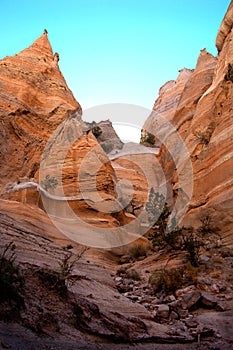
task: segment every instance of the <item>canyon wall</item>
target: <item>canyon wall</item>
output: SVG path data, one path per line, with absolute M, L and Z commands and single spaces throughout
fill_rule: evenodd
M 99 203 L 105 200 L 108 203 L 115 198 L 115 173 L 106 154 L 82 119 L 82 110 L 80 104 L 76 101 L 59 68 L 59 53 L 53 53 L 46 29 L 43 34 L 29 47 L 12 57 L 6 57 L 0 61 L 0 185 L 0 192 L 3 199 L 18 201 L 35 205 L 44 208 L 45 204 L 60 214 L 65 211 L 64 206 L 68 200 L 68 205 L 75 213 L 80 212 L 83 219 L 94 224 L 116 226 L 119 222 L 110 214 L 102 212 L 98 213 L 95 201 Z M 45 199 L 43 192 L 39 191 L 36 185 L 39 181 L 43 187 L 45 186 L 53 199 Z M 23 191 L 6 191 L 9 184 L 14 188 L 25 187 Z M 92 200 L 92 207 L 83 201 L 83 195 Z M 56 186 L 51 187 L 51 181 L 55 181 Z M 27 187 L 27 182 L 31 182 Z
M 59 56 L 53 52 L 47 36 L 47 30 L 28 48 L 24 50 L 12 57 L 6 57 L 0 61 L 0 121 L 1 125 L 0 132 L 0 166 L 1 170 L 0 185 L 0 191 L 8 181 L 18 181 L 20 177 L 25 177 L 30 178 L 34 177 L 39 168 L 40 158 L 45 145 L 53 131 L 72 114 L 76 114 L 78 121 L 81 117 L 81 108 L 68 87 L 58 65 Z
M 179 137 L 181 137 L 187 149 L 192 166 L 192 176 L 186 177 L 186 184 L 192 194 L 183 223 L 196 226 L 200 225 L 200 219 L 207 214 L 211 216 L 213 226 L 218 227 L 224 244 L 233 245 L 233 237 L 232 233 L 233 225 L 232 203 L 233 199 L 233 156 L 232 152 L 233 138 L 232 112 L 233 108 L 233 78 L 231 71 L 233 60 L 233 19 L 233 3 L 231 3 L 221 25 L 216 41 L 218 52 L 217 59 L 205 50 L 201 50 L 196 67 L 193 71 L 182 71 L 176 81 L 169 82 L 160 90 L 160 94 L 155 103 L 153 111 L 146 122 L 143 128 L 148 131 L 163 139 L 159 157 L 163 166 L 170 193 L 170 199 L 176 197 L 176 191 L 179 187 L 179 174 L 177 170 L 177 160 L 171 155 L 176 147 L 176 143 L 172 144 L 173 134 L 178 132 Z M 166 120 L 162 129 L 157 127 L 159 118 Z M 182 160 L 182 154 L 178 157 Z M 185 164 L 182 169 L 185 170 Z M 173 129 L 168 126 L 172 125 Z

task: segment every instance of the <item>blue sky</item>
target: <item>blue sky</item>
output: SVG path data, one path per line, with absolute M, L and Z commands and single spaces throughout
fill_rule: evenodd
M 90 0 L 40 0 L 36 1 L 22 0 L 1 0 L 0 25 L 1 32 L 0 41 L 0 58 L 14 54 L 29 46 L 46 28 L 49 33 L 49 38 L 54 50 L 60 53 L 60 60 L 59 64 L 69 86 L 84 109 L 93 106 L 106 103 L 125 103 L 136 104 L 151 109 L 157 96 L 159 87 L 169 80 L 177 78 L 178 70 L 185 67 L 194 68 L 201 49 L 205 48 L 216 56 L 215 40 L 218 29 L 229 4 L 231 0 Z

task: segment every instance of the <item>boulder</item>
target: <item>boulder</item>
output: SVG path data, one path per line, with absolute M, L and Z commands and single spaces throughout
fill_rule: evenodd
M 216 299 L 213 295 L 205 293 L 203 293 L 201 299 L 201 304 L 206 307 L 210 308 L 214 308 L 217 304 L 217 300 Z
M 194 307 L 198 303 L 201 298 L 201 292 L 197 290 L 195 290 L 193 291 L 188 293 L 183 296 L 182 301 L 182 307 L 183 309 L 187 309 L 189 310 Z

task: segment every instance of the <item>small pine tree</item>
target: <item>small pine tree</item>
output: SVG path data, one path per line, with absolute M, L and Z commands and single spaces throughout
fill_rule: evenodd
M 184 242 L 184 247 L 188 254 L 188 259 L 193 267 L 198 267 L 199 263 L 199 258 L 201 243 L 197 236 L 193 231 L 190 231 L 188 235 L 185 237 Z
M 148 219 L 152 226 L 152 233 L 148 239 L 152 241 L 152 246 L 162 246 L 166 244 L 170 245 L 174 249 L 176 248 L 178 241 L 178 236 L 182 230 L 178 228 L 175 218 L 170 219 L 171 212 L 165 200 L 165 197 L 160 192 L 155 192 L 154 188 L 151 188 L 149 196 L 149 200 L 146 205 L 146 210 L 148 214 Z
M 141 136 L 140 143 L 143 144 L 149 144 L 153 146 L 155 143 L 155 135 L 153 135 L 153 134 L 146 131 L 142 129 L 141 132 Z

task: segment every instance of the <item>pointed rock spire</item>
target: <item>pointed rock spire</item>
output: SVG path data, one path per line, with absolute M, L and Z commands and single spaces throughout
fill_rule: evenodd
M 46 61 L 52 63 L 53 59 L 53 52 L 52 47 L 49 41 L 48 37 L 48 33 L 46 29 L 45 29 L 42 35 L 32 43 L 33 44 L 19 53 L 19 56 L 27 56 L 40 58 L 44 58 L 45 60 Z
M 0 109 L 0 113 L 11 112 L 19 108 L 23 108 L 44 115 L 48 114 L 55 110 L 59 107 L 59 110 L 63 110 L 62 114 L 63 118 L 67 110 L 74 111 L 78 110 L 81 114 L 81 108 L 79 104 L 75 99 L 66 82 L 58 66 L 59 57 L 58 53 L 53 54 L 52 48 L 48 38 L 48 31 L 45 29 L 42 35 L 32 43 L 32 45 L 25 49 L 15 56 L 9 56 L 0 61 L 0 93 L 5 95 L 5 102 L 1 100 Z
M 45 32 L 36 40 L 28 48 L 13 56 L 8 56 L 0 61 L 0 167 L 1 171 L 0 182 L 0 193 L 2 184 L 9 182 L 9 178 L 16 182 L 18 177 L 30 177 L 34 176 L 40 163 L 40 159 L 46 142 L 57 127 L 65 121 L 70 115 L 74 115 L 77 120 L 81 120 L 81 107 L 74 97 L 65 80 L 58 66 L 58 54 L 53 55 L 53 51 L 47 36 L 47 31 L 43 31 Z

